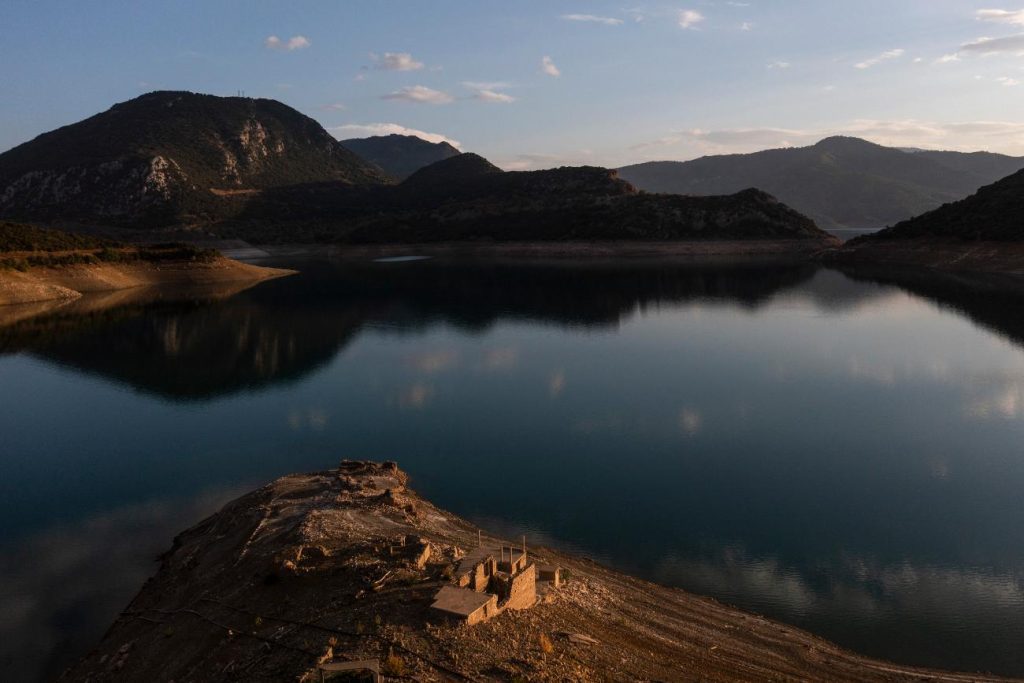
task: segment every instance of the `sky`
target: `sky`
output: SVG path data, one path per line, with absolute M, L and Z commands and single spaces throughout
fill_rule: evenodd
M 476 152 L 507 169 L 533 169 L 569 164 L 621 165 L 655 159 L 677 159 L 809 144 L 831 134 L 854 135 L 891 146 L 1024 153 L 1024 4 L 938 0 L 682 0 L 676 3 L 442 0 L 400 2 L 391 0 L 249 1 L 4 0 L 0 5 L 0 151 L 154 89 L 275 98 L 316 119 L 339 139 L 406 131 Z

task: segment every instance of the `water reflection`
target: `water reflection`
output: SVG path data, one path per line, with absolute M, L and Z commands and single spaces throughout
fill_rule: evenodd
M 1 677 L 29 672 L 58 653 L 79 652 L 136 590 L 156 549 L 226 494 L 288 472 L 328 467 L 342 457 L 398 458 L 419 489 L 440 504 L 493 529 L 570 547 L 637 574 L 701 592 L 791 622 L 868 653 L 919 664 L 1024 674 L 1024 511 L 1018 503 L 1024 475 L 1019 445 L 1024 434 L 1024 329 L 1018 313 L 1024 294 L 985 280 L 818 270 L 808 265 L 649 263 L 645 265 L 466 264 L 423 261 L 361 264 L 299 263 L 302 274 L 243 291 L 176 297 L 134 294 L 0 314 L 0 432 L 8 437 L 0 454 L 1 614 L 8 617 L 0 641 Z M 150 540 L 146 553 L 128 552 L 141 534 Z M 481 451 L 496 465 L 481 467 Z

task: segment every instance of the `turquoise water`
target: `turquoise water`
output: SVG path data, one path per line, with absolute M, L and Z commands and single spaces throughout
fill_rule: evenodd
M 58 311 L 0 328 L 0 679 L 46 679 L 93 644 L 140 586 L 176 533 L 239 494 L 284 473 L 328 468 L 343 458 L 396 459 L 431 500 L 491 529 L 578 551 L 646 578 L 705 594 L 810 630 L 858 651 L 904 663 L 1024 675 L 1024 374 L 1022 297 L 978 283 L 909 274 L 882 282 L 809 266 L 644 264 L 571 266 L 445 263 L 413 260 L 355 265 L 300 261 L 302 275 L 266 283 L 227 298 L 115 308 L 87 314 Z

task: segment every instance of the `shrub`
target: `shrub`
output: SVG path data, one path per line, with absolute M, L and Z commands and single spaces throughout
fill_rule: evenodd
M 389 650 L 388 654 L 381 664 L 381 673 L 387 676 L 398 677 L 405 675 L 405 665 L 403 659 L 392 650 Z

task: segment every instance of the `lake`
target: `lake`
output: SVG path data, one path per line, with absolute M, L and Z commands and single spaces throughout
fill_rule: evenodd
M 575 551 L 639 576 L 686 589 L 799 626 L 860 652 L 905 663 L 1024 676 L 1024 296 L 994 282 L 914 273 L 881 276 L 783 264 L 588 263 L 461 263 L 411 259 L 380 263 L 290 262 L 303 273 L 240 291 L 209 292 L 194 298 L 97 296 L 36 315 L 0 310 L 0 533 L 0 680 L 39 680 L 51 677 L 93 645 L 140 587 L 175 534 L 239 495 L 285 473 L 331 468 L 344 458 L 394 459 L 411 474 L 413 487 L 439 505 L 495 531 Z

